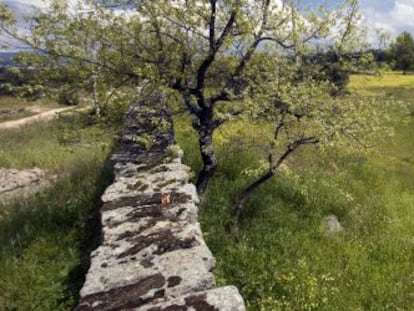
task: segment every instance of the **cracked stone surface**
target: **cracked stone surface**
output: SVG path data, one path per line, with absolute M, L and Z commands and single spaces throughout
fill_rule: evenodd
M 102 235 L 101 245 L 91 253 L 91 265 L 80 293 L 81 298 L 77 310 L 149 310 L 153 311 L 172 310 L 217 310 L 242 311 L 246 309 L 243 300 L 235 286 L 216 288 L 213 272 L 215 260 L 204 241 L 197 217 L 199 200 L 194 186 L 188 182 L 189 168 L 181 163 L 182 151 L 174 145 L 174 138 L 170 116 L 166 111 L 153 111 L 148 103 L 163 100 L 156 97 L 132 106 L 126 116 L 125 125 L 118 148 L 112 158 L 114 173 L 114 183 L 108 187 L 102 197 L 103 205 L 101 209 Z
M 207 311 L 209 310 L 214 311 L 218 310 L 235 311 L 245 311 L 244 303 L 236 287 L 232 286 L 225 287 L 213 289 L 206 291 L 189 294 L 167 302 L 155 305 L 142 307 L 134 310 L 151 311 L 188 310 L 203 310 Z

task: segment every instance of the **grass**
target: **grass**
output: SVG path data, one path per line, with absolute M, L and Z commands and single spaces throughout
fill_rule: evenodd
M 406 103 L 411 105 L 414 101 L 413 98 L 414 79 L 414 75 L 404 75 L 393 72 L 385 72 L 379 76 L 357 75 L 351 76 L 350 83 L 350 91 L 359 93 L 362 96 L 380 96 L 408 102 Z
M 258 190 L 250 200 L 239 229 L 228 235 L 223 228 L 230 215 L 236 193 L 248 181 L 248 177 L 240 173 L 247 168 L 257 166 L 257 154 L 260 150 L 260 134 L 252 129 L 252 124 L 233 124 L 217 134 L 216 141 L 220 167 L 201 206 L 200 219 L 206 240 L 217 260 L 216 277 L 220 285 L 231 284 L 238 286 L 250 310 L 411 310 L 414 303 L 414 208 L 414 168 L 413 164 L 414 142 L 411 138 L 414 120 L 403 108 L 410 96 L 399 99 L 391 113 L 396 134 L 391 141 L 383 141 L 371 156 L 351 154 L 338 150 L 337 154 L 323 155 L 316 150 L 304 149 L 290 162 L 285 172 Z M 383 77 L 352 77 L 351 90 L 362 96 L 379 96 L 380 100 L 387 100 L 400 94 L 400 88 L 407 89 L 407 94 L 414 95 L 414 85 L 406 81 L 414 77 L 388 74 Z M 176 121 L 177 140 L 184 148 L 187 162 L 196 170 L 200 164 L 197 152 L 193 147 L 196 142 L 191 129 L 181 120 Z M 337 215 L 346 230 L 332 237 L 326 233 L 323 224 L 324 217 L 330 214 Z M 376 94 L 374 89 L 382 85 L 382 78 L 392 94 Z M 240 138 L 247 133 L 248 139 Z
M 49 123 L 31 125 L 19 130 L 0 131 L 0 167 L 26 168 L 37 166 L 60 176 L 57 182 L 43 193 L 24 199 L 19 199 L 0 206 L 0 310 L 37 310 L 42 311 L 53 310 L 72 310 L 76 305 L 79 291 L 82 285 L 88 264 L 90 251 L 95 248 L 99 238 L 99 223 L 98 211 L 100 207 L 100 196 L 111 180 L 111 176 L 105 167 L 105 161 L 111 152 L 116 129 L 110 126 L 92 123 L 87 116 L 80 115 L 57 120 Z
M 11 168 L 24 168 L 36 166 L 54 172 L 59 172 L 69 166 L 76 165 L 83 159 L 89 159 L 107 153 L 111 146 L 114 136 L 114 131 L 105 127 L 95 126 L 88 124 L 87 116 L 69 117 L 65 119 L 33 125 L 28 125 L 17 130 L 4 130 L 0 131 L 0 140 L 1 144 L 0 155 L 0 167 Z
M 250 200 L 239 228 L 230 234 L 225 233 L 224 226 L 229 219 L 235 195 L 250 177 L 242 172 L 258 166 L 258 155 L 265 150 L 262 141 L 264 127 L 239 121 L 224 127 L 215 137 L 220 166 L 200 209 L 200 219 L 206 241 L 217 259 L 216 277 L 219 285 L 233 284 L 238 286 L 250 310 L 411 310 L 414 303 L 414 183 L 414 170 L 413 166 L 414 142 L 411 138 L 414 119 L 407 111 L 414 93 L 414 84 L 410 85 L 412 77 L 386 73 L 383 77 L 352 76 L 350 89 L 362 97 L 377 96 L 382 100 L 397 99 L 395 108 L 391 112 L 396 133 L 392 140 L 381 142 L 376 152 L 368 156 L 343 152 L 327 155 L 312 149 L 302 149 L 279 176 L 259 189 Z M 87 266 L 90 250 L 96 246 L 99 229 L 96 215 L 100 205 L 99 197 L 110 180 L 110 175 L 104 168 L 104 163 L 111 150 L 115 128 L 90 123 L 88 118 L 80 116 L 26 127 L 22 130 L 0 132 L 0 167 L 24 168 L 38 166 L 63 177 L 45 193 L 0 206 L 0 310 L 71 310 L 75 305 Z M 197 172 L 200 164 L 196 138 L 187 120 L 178 119 L 176 123 L 177 139 L 185 151 L 186 161 Z M 330 214 L 337 215 L 346 230 L 332 237 L 326 233 L 323 224 L 324 217 Z
M 28 199 L 19 201 L 0 208 L 0 310 L 72 310 L 76 305 L 79 291 L 82 285 L 87 268 L 90 251 L 96 247 L 99 237 L 98 212 L 100 205 L 99 197 L 110 180 L 109 174 L 103 170 L 101 161 L 82 162 L 68 177 L 62 178 L 59 182 L 43 194 Z

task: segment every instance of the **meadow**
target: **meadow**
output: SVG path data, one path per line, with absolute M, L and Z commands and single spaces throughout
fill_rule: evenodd
M 370 153 L 350 153 L 345 150 L 339 150 L 326 154 L 314 149 L 303 149 L 290 160 L 281 174 L 275 177 L 252 196 L 238 229 L 229 235 L 224 228 L 233 208 L 235 195 L 249 179 L 248 175 L 241 173 L 258 165 L 258 155 L 263 147 L 260 141 L 262 126 L 243 123 L 233 123 L 224 127 L 216 136 L 220 168 L 200 209 L 200 218 L 206 241 L 217 259 L 216 276 L 220 285 L 231 284 L 238 286 L 247 303 L 248 310 L 411 310 L 414 303 L 414 141 L 412 137 L 414 126 L 414 118 L 411 110 L 414 93 L 414 77 L 388 73 L 381 76 L 352 76 L 349 90 L 364 99 L 373 96 L 385 102 L 391 116 L 390 125 L 394 130 L 394 136 L 384 135 L 384 140 L 377 143 Z M 176 126 L 178 141 L 185 150 L 187 164 L 196 169 L 200 166 L 197 151 L 193 149 L 195 139 L 191 129 L 178 120 Z M 327 233 L 323 223 L 326 215 L 336 215 L 344 227 L 344 231 L 333 235 Z
M 352 76 L 349 90 L 363 99 L 373 97 L 383 100 L 391 116 L 389 125 L 394 129 L 394 136 L 384 135 L 371 152 L 352 153 L 339 149 L 326 154 L 315 148 L 303 148 L 285 165 L 283 171 L 268 182 L 250 198 L 238 228 L 229 233 L 224 228 L 230 218 L 235 195 L 251 178 L 248 172 L 259 164 L 259 155 L 264 151 L 263 140 L 265 127 L 261 124 L 239 120 L 225 125 L 214 137 L 221 165 L 200 207 L 200 220 L 206 241 L 217 259 L 216 278 L 219 285 L 234 284 L 239 288 L 250 310 L 411 310 L 414 303 L 414 141 L 411 136 L 414 128 L 413 104 L 414 90 L 414 76 L 387 73 L 381 76 Z M 80 114 L 47 123 L 27 126 L 22 130 L 0 131 L 0 167 L 24 168 L 37 166 L 60 176 L 57 182 L 43 193 L 0 206 L 0 310 L 71 310 L 76 304 L 88 263 L 89 254 L 99 241 L 98 211 L 100 206 L 99 197 L 112 178 L 105 164 L 118 131 L 119 122 L 102 123 Z M 200 166 L 196 138 L 185 116 L 176 116 L 175 127 L 178 142 L 185 150 L 185 161 L 196 172 Z M 336 234 L 327 234 L 323 220 L 330 213 L 338 217 L 345 230 Z
M 36 166 L 45 170 L 48 175 L 58 175 L 58 181 L 43 192 L 27 198 L 18 198 L 13 201 L 0 205 L 0 310 L 71 310 L 76 306 L 78 293 L 83 283 L 84 277 L 89 264 L 89 254 L 96 246 L 99 240 L 99 220 L 100 196 L 111 180 L 111 175 L 105 165 L 106 159 L 110 155 L 117 128 L 92 122 L 88 116 L 77 115 L 63 118 L 52 122 L 29 125 L 24 128 L 13 130 L 4 130 L 0 132 L 0 167 L 11 168 L 30 168 Z

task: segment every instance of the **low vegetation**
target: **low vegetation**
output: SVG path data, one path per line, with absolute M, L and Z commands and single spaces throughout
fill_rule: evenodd
M 414 179 L 413 157 L 414 145 L 411 134 L 414 123 L 412 112 L 413 76 L 386 72 L 381 76 L 351 76 L 350 91 L 362 100 L 374 97 L 383 102 L 391 118 L 388 123 L 395 129 L 394 137 L 379 141 L 371 151 L 359 153 L 336 147 L 328 153 L 313 146 L 301 149 L 282 166 L 279 173 L 257 190 L 248 200 L 239 225 L 229 233 L 226 229 L 231 216 L 236 194 L 256 176 L 261 157 L 267 154 L 266 138 L 269 132 L 266 124 L 241 119 L 224 125 L 216 134 L 215 141 L 220 166 L 202 203 L 200 214 L 204 235 L 217 260 L 216 276 L 219 284 L 235 284 L 240 290 L 250 310 L 409 310 L 414 303 L 414 263 L 413 231 Z M 99 227 L 96 216 L 100 205 L 99 198 L 111 177 L 105 166 L 105 161 L 110 152 L 117 129 L 80 114 L 62 118 L 53 122 L 28 126 L 19 131 L 9 130 L 0 132 L 0 167 L 26 168 L 37 166 L 59 176 L 59 180 L 45 192 L 26 199 L 16 200 L 0 207 L 0 310 L 70 310 L 75 306 L 87 267 L 89 254 L 99 240 Z M 175 124 L 177 139 L 185 150 L 186 161 L 196 172 L 202 165 L 195 145 L 197 137 L 185 116 L 179 114 Z M 325 229 L 324 220 L 327 215 L 336 215 L 345 229 L 332 235 Z
M 104 126 L 94 126 L 93 123 L 89 124 L 88 117 L 80 115 L 78 116 L 70 116 L 64 117 L 55 122 L 49 123 L 40 123 L 15 130 L 4 130 L 0 132 L 1 147 L 0 154 L 0 167 L 11 168 L 24 168 L 36 166 L 43 169 L 46 169 L 52 173 L 67 170 L 71 165 L 75 166 L 84 159 L 102 158 L 102 154 L 107 154 L 114 136 L 114 130 L 109 130 Z
M 381 97 L 390 100 L 396 101 L 396 109 L 404 114 L 406 112 L 414 116 L 414 102 L 413 97 L 414 75 L 402 75 L 397 72 L 386 72 L 378 76 L 368 76 L 362 75 L 356 76 L 352 76 L 350 87 L 351 92 L 356 92 L 361 95 L 367 97 Z
M 216 275 L 220 284 L 236 284 L 247 302 L 249 310 L 409 310 L 414 303 L 414 278 L 413 274 L 414 250 L 412 242 L 414 218 L 412 207 L 414 203 L 414 169 L 413 164 L 414 142 L 410 137 L 414 124 L 414 120 L 406 108 L 410 105 L 414 89 L 408 85 L 410 77 L 396 74 L 386 74 L 380 77 L 362 76 L 352 76 L 350 89 L 363 99 L 373 95 L 388 104 L 384 106 L 392 116 L 390 123 L 395 129 L 394 137 L 381 141 L 368 153 L 351 153 L 344 149 L 337 149 L 326 154 L 316 148 L 302 150 L 285 165 L 281 172 L 250 198 L 238 229 L 229 234 L 225 231 L 234 203 L 234 197 L 255 172 L 250 169 L 257 167 L 258 153 L 264 152 L 265 147 L 262 143 L 263 124 L 259 125 L 243 122 L 229 124 L 217 133 L 215 141 L 221 166 L 201 206 L 201 221 L 206 240 L 217 259 Z M 198 155 L 192 147 L 194 143 L 191 129 L 178 120 L 176 126 L 178 141 L 185 148 L 186 160 L 195 170 L 200 166 Z M 344 231 L 334 235 L 328 234 L 324 226 L 324 218 L 331 214 L 336 215 L 344 227 Z
M 88 264 L 89 255 L 99 239 L 99 228 L 97 215 L 100 205 L 100 196 L 112 178 L 105 166 L 105 162 L 111 151 L 116 129 L 110 126 L 93 123 L 88 116 L 79 115 L 64 118 L 48 123 L 32 125 L 16 130 L 0 131 L 0 167 L 13 168 L 28 168 L 36 166 L 59 176 L 57 182 L 42 193 L 23 199 L 18 199 L 0 206 L 0 310 L 71 310 L 76 305 L 78 296 Z

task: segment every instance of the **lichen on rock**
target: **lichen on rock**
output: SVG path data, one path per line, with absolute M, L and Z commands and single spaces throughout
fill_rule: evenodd
M 80 293 L 81 298 L 77 310 L 228 310 L 245 311 L 244 301 L 235 287 L 216 288 L 212 271 L 215 264 L 215 260 L 203 239 L 197 216 L 199 200 L 194 186 L 188 182 L 190 169 L 181 162 L 182 150 L 175 144 L 171 118 L 167 111 L 151 109 L 151 103 L 161 99 L 156 97 L 146 101 L 142 101 L 132 106 L 126 116 L 125 125 L 118 148 L 112 158 L 114 170 L 114 183 L 108 187 L 102 197 L 103 205 L 101 209 L 102 231 L 102 243 L 91 255 L 91 264 L 83 287 Z M 151 137 L 151 145 L 141 143 L 137 136 Z M 155 123 L 164 125 L 158 128 Z

